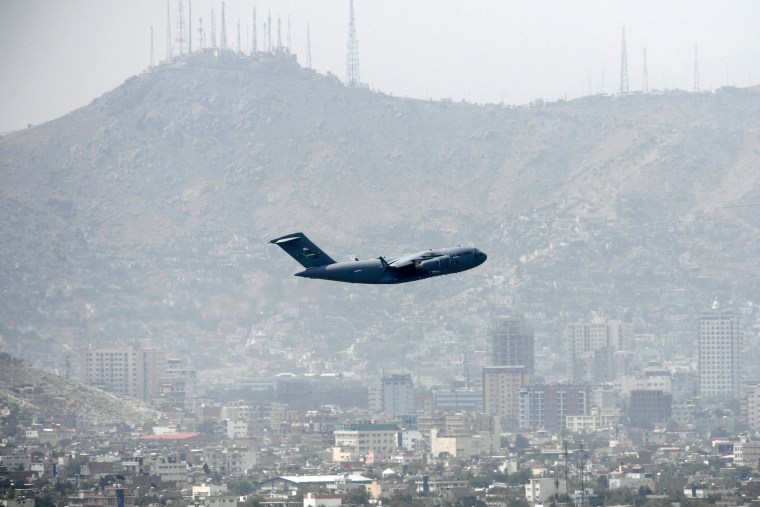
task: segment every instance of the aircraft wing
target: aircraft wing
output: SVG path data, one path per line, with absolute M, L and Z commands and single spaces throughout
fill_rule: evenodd
M 407 266 L 413 264 L 418 261 L 422 261 L 430 259 L 437 257 L 441 255 L 440 253 L 432 250 L 428 250 L 424 251 L 411 254 L 407 254 L 400 257 L 389 263 L 389 266 L 393 268 L 399 268 Z

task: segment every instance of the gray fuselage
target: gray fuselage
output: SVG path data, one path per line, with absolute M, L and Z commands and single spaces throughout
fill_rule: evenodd
M 322 266 L 312 267 L 294 274 L 295 276 L 353 283 L 376 284 L 393 284 L 419 280 L 431 277 L 461 272 L 478 266 L 486 261 L 487 255 L 476 248 L 468 247 L 454 247 L 434 251 L 429 250 L 388 260 L 382 259 L 360 260 L 334 263 Z

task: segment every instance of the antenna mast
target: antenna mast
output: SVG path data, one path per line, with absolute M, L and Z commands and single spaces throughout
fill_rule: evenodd
M 240 53 L 242 52 L 241 39 L 241 33 L 240 26 L 241 28 L 240 20 L 238 17 L 237 24 L 237 52 Z
M 273 52 L 272 41 L 271 24 L 272 26 L 271 15 L 271 11 L 272 10 L 268 11 L 267 32 L 267 52 Z
M 167 14 L 166 37 L 166 58 L 167 62 L 172 62 L 172 50 L 171 33 L 170 10 L 169 0 L 167 0 Z
M 199 18 L 198 35 L 200 47 L 202 49 L 205 45 L 205 40 L 204 31 L 202 25 L 202 18 Z
M 287 49 L 288 53 L 292 52 L 291 47 L 291 20 L 290 15 L 288 15 L 287 22 Z
M 625 27 L 622 27 L 621 61 L 620 93 L 621 95 L 629 93 L 628 73 L 627 64 L 627 56 L 625 36 Z
M 645 47 L 643 50 L 643 67 L 642 90 L 643 93 L 648 93 L 649 91 L 648 81 L 647 58 L 647 51 Z
M 350 12 L 346 62 L 346 84 L 351 87 L 357 86 L 360 82 L 358 48 L 358 42 L 356 36 L 356 31 L 354 13 L 353 0 L 349 0 L 350 4 Z
M 192 53 L 192 0 L 188 0 L 188 53 Z
M 226 29 L 225 10 L 225 4 L 223 0 L 221 10 L 221 26 L 220 49 L 224 50 L 228 49 L 228 45 Z
M 211 47 L 216 49 L 217 45 L 216 34 L 216 30 L 215 13 L 213 8 L 212 7 L 211 14 Z
M 585 465 L 586 467 L 585 458 L 585 454 L 583 442 L 580 442 L 580 477 L 581 499 L 581 506 L 585 507 L 586 500 L 585 481 Z
M 311 46 L 310 37 L 310 27 L 308 21 L 307 23 L 307 44 L 306 63 L 306 67 L 310 69 L 312 68 Z
M 150 31 L 150 68 L 153 68 L 155 64 L 154 63 L 154 38 L 153 27 L 151 24 Z
M 278 51 L 282 50 L 283 44 L 282 45 L 281 28 L 281 18 L 282 17 L 278 16 L 277 23 L 277 45 L 276 50 Z
M 178 5 L 178 30 L 179 34 L 177 40 L 179 44 L 179 54 L 181 57 L 184 53 L 184 9 L 183 0 L 179 0 Z
M 257 28 L 256 13 L 256 9 L 254 5 L 253 10 L 253 18 L 252 41 L 252 54 L 255 56 L 258 51 L 257 44 Z
M 694 68 L 693 87 L 693 91 L 697 94 L 700 90 L 699 76 L 698 59 L 698 49 L 696 44 L 694 50 Z

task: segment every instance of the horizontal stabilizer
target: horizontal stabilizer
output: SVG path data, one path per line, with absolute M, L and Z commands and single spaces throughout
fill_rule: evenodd
M 335 263 L 333 259 L 314 244 L 301 232 L 290 234 L 271 240 L 270 243 L 275 244 L 280 247 L 303 266 L 309 268 L 323 266 Z

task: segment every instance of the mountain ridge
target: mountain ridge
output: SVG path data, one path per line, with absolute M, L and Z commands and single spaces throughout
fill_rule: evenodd
M 304 299 L 342 298 L 340 289 L 294 282 L 292 261 L 267 248 L 267 239 L 301 229 L 336 259 L 394 254 L 457 243 L 474 243 L 489 253 L 489 261 L 473 275 L 398 291 L 359 294 L 362 315 L 374 300 L 392 312 L 410 300 L 446 299 L 475 290 L 492 294 L 481 305 L 482 318 L 501 302 L 547 315 L 569 306 L 574 316 L 601 308 L 627 315 L 637 293 L 685 286 L 690 306 L 717 293 L 745 300 L 759 287 L 755 243 L 760 223 L 753 210 L 760 197 L 758 181 L 760 96 L 756 89 L 723 89 L 715 93 L 674 93 L 592 97 L 521 107 L 428 101 L 388 96 L 365 89 L 346 88 L 333 76 L 320 75 L 290 62 L 264 62 L 223 53 L 218 57 L 195 55 L 135 77 L 81 109 L 46 124 L 0 138 L 0 208 L 5 215 L 3 256 L 10 261 L 2 272 L 6 306 L 0 313 L 0 330 L 6 350 L 28 340 L 63 341 L 155 340 L 157 335 L 185 336 L 188 344 L 219 331 L 219 321 L 231 320 L 250 332 L 264 328 L 279 336 L 289 333 L 277 323 L 287 306 Z M 432 318 L 457 308 L 452 302 L 423 305 Z M 323 332 L 315 317 L 308 317 L 300 329 L 315 336 Z M 636 312 L 667 312 L 655 297 Z M 577 287 L 590 287 L 585 306 L 572 302 Z M 341 348 L 352 343 L 350 328 L 329 331 L 340 336 Z M 543 302 L 529 286 L 555 294 Z M 387 329 L 372 316 L 372 329 Z

